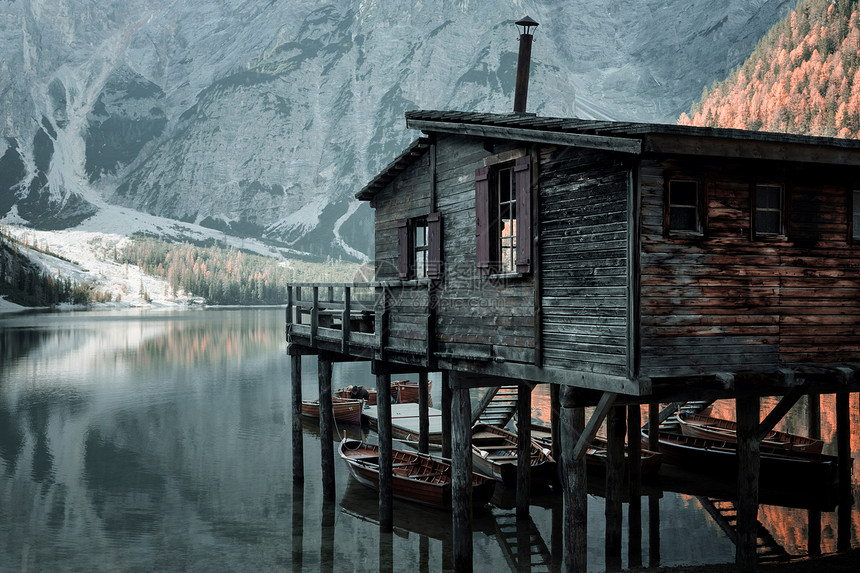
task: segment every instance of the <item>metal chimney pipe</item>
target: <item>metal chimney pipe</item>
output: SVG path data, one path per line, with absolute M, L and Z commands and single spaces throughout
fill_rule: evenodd
M 531 29 L 536 28 L 539 24 L 528 16 L 515 23 L 522 28 L 519 40 L 519 50 L 514 101 L 514 113 L 525 113 L 528 93 L 531 51 L 533 39 Z

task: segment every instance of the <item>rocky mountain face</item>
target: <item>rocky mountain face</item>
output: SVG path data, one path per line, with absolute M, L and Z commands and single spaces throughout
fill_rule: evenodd
M 513 22 L 527 14 L 539 22 L 533 49 L 528 111 L 543 115 L 673 123 L 714 79 L 722 79 L 751 52 L 757 41 L 796 4 L 791 0 L 612 0 L 608 2 L 536 0 L 269 0 L 0 0 L 0 217 L 42 229 L 72 228 L 110 203 L 266 241 L 318 255 L 362 259 L 372 251 L 372 212 L 353 198 L 354 193 L 419 134 L 405 129 L 403 114 L 408 109 L 455 109 L 502 113 L 512 110 L 518 35 Z

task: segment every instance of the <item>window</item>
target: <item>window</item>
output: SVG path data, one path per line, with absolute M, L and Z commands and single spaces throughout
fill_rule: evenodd
M 855 242 L 860 242 L 860 189 L 856 189 L 852 191 L 851 202 L 851 211 L 852 215 L 851 224 L 851 239 Z
M 408 280 L 425 278 L 434 279 L 441 278 L 442 267 L 441 254 L 441 241 L 442 219 L 440 213 L 436 212 L 427 216 L 401 220 L 397 222 L 398 232 L 398 275 L 401 280 Z
M 531 157 L 523 156 L 515 160 L 475 170 L 476 206 L 477 265 L 479 274 L 529 273 L 531 269 Z
M 413 246 L 414 278 L 427 278 L 428 250 L 429 245 L 428 240 L 428 230 L 427 221 L 424 217 L 413 221 Z
M 701 233 L 703 229 L 700 213 L 702 201 L 699 182 L 694 180 L 684 180 L 676 179 L 669 181 L 668 198 L 668 227 L 670 231 Z
M 778 236 L 784 234 L 783 214 L 784 210 L 784 194 L 782 185 L 770 184 L 759 184 L 754 187 L 753 208 L 753 227 L 755 236 Z

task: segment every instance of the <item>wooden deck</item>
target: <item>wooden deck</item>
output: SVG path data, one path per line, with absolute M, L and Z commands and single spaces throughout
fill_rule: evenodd
M 404 440 L 419 440 L 419 405 L 414 403 L 405 404 L 391 404 L 392 431 L 393 437 Z M 437 409 L 429 408 L 429 442 L 441 443 L 442 423 L 442 412 Z M 363 411 L 363 415 L 372 429 L 377 430 L 377 406 L 370 406 Z

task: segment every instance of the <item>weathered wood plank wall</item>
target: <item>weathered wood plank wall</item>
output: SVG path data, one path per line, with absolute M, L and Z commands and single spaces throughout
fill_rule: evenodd
M 628 339 L 627 249 L 628 245 L 627 226 L 628 170 L 620 156 L 604 152 L 570 148 L 545 148 L 541 154 L 540 173 L 541 300 L 542 308 L 543 357 L 545 366 L 622 376 L 626 374 Z
M 850 184 L 846 173 L 833 170 L 789 168 L 773 162 L 747 162 L 668 160 L 643 160 L 641 174 L 642 196 L 642 375 L 689 375 L 730 370 L 775 371 L 779 363 L 855 361 L 860 342 L 860 248 L 851 245 L 848 235 Z M 664 202 L 666 178 L 676 174 L 696 178 L 704 185 L 707 209 L 706 228 L 702 237 L 664 237 Z M 788 208 L 787 237 L 752 240 L 750 212 L 751 189 L 755 181 L 785 183 Z

